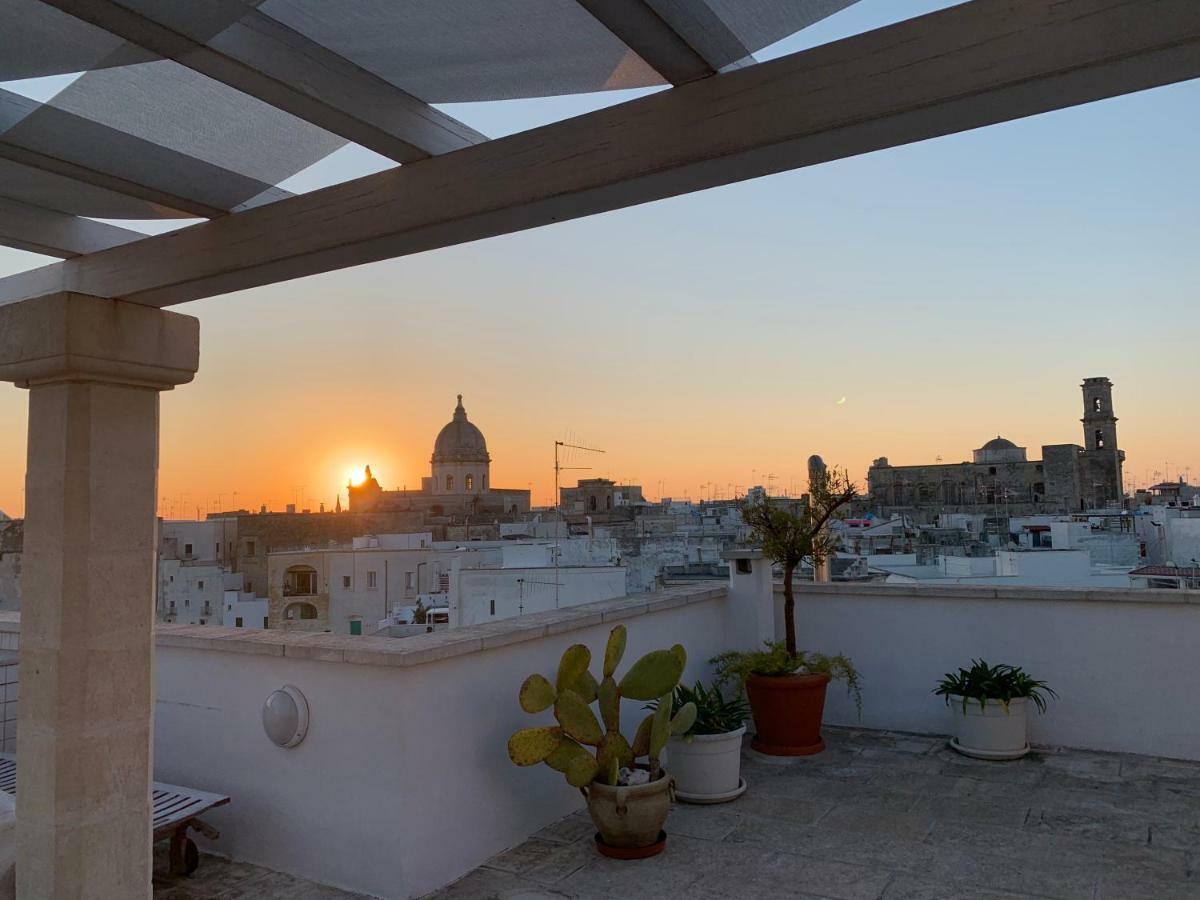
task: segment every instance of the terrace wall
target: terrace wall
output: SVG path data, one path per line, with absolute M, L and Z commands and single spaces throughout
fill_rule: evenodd
M 610 629 L 620 621 L 630 630 L 625 666 L 648 650 L 682 642 L 689 650 L 688 680 L 708 676 L 706 659 L 730 645 L 747 625 L 725 584 L 693 586 L 402 639 L 173 626 L 158 629 L 156 668 L 155 778 L 230 795 L 233 803 L 206 816 L 222 833 L 212 850 L 324 883 L 387 898 L 415 897 L 442 886 L 583 804 L 580 794 L 544 765 L 520 770 L 506 756 L 507 737 L 521 727 L 554 722 L 551 714 L 528 716 L 517 706 L 517 688 L 535 670 L 553 679 L 562 651 L 578 641 L 592 648 L 595 673 Z M 266 696 L 286 684 L 297 686 L 307 698 L 312 718 L 307 738 L 292 750 L 279 749 L 266 738 L 260 718 Z M 630 734 L 644 715 L 641 702 L 626 701 L 624 722 Z
M 1018 665 L 1049 683 L 1059 695 L 1046 715 L 1031 717 L 1031 740 L 1035 743 L 1200 760 L 1200 592 L 979 586 L 796 584 L 798 646 L 851 657 L 862 674 L 865 703 L 861 724 L 867 727 L 939 734 L 951 732 L 951 714 L 942 700 L 931 693 L 939 677 L 977 658 Z M 829 690 L 826 722 L 849 725 L 859 722 L 852 702 L 835 682 Z M 782 585 L 776 585 L 776 633 L 782 636 Z

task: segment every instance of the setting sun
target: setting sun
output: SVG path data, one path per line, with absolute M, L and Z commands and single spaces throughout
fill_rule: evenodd
M 361 485 L 365 479 L 365 472 L 363 467 L 351 468 L 347 470 L 343 480 L 348 484 L 354 486 Z

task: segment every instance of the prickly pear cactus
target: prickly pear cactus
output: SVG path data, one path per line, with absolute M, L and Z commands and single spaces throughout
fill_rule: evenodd
M 569 784 L 580 788 L 598 779 L 616 785 L 619 769 L 632 767 L 638 759 L 648 758 L 652 779 L 662 773 L 658 758 L 670 735 L 686 733 L 696 718 L 695 704 L 688 704 L 672 716 L 672 693 L 686 666 L 686 653 L 682 645 L 650 652 L 634 663 L 619 681 L 614 675 L 623 658 L 628 636 L 623 625 L 612 629 L 605 648 L 600 681 L 590 673 L 591 651 L 583 644 L 572 645 L 563 654 L 553 683 L 539 673 L 529 676 L 519 690 L 519 705 L 532 715 L 552 709 L 558 725 L 526 728 L 514 733 L 507 744 L 510 758 L 516 765 L 527 766 L 542 762 L 564 775 Z M 620 710 L 622 697 L 637 700 L 659 700 L 658 710 L 643 719 L 631 744 L 620 731 Z M 590 707 L 596 702 L 599 716 Z

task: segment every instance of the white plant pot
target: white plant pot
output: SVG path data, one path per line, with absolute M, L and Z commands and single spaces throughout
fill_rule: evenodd
M 744 726 L 735 731 L 717 735 L 696 735 L 689 741 L 679 737 L 671 737 L 667 747 L 670 770 L 675 782 L 675 793 L 678 800 L 695 803 L 722 803 L 735 799 L 745 791 L 746 785 L 740 774 L 742 736 L 746 730 Z
M 982 708 L 977 700 L 967 700 L 965 710 L 962 696 L 950 695 L 949 704 L 955 720 L 955 737 L 949 742 L 952 748 L 967 756 L 989 760 L 1013 760 L 1025 756 L 1030 749 L 1027 739 L 1027 714 L 1029 703 L 1028 698 L 1016 698 L 1010 701 L 1007 708 L 999 701 L 989 699 Z

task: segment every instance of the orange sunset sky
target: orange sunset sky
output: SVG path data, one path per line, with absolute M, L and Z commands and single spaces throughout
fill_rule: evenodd
M 554 439 L 590 444 L 608 452 L 567 463 L 594 467 L 565 477 L 600 475 L 641 483 L 651 498 L 726 494 L 773 476 L 776 492 L 802 490 L 808 454 L 848 467 L 861 485 L 871 460 L 884 454 L 895 464 L 960 461 L 997 433 L 1027 447 L 1035 459 L 1043 443 L 1082 442 L 1080 381 L 1089 375 L 1112 378 L 1128 487 L 1186 473 L 1200 481 L 1195 389 L 1200 362 L 1200 174 L 1194 160 L 1200 136 L 1198 81 L 550 227 L 174 307 L 201 320 L 201 368 L 195 382 L 162 396 L 161 514 L 191 517 L 219 507 L 275 508 L 301 500 L 331 507 L 350 474 L 369 463 L 384 487 L 420 486 L 438 429 L 450 419 L 457 392 L 488 441 L 496 487 L 532 487 L 535 505 L 552 500 Z M 22 515 L 27 395 L 0 384 L 0 510 Z M 478 105 L 454 113 L 492 136 L 625 98 L 610 96 Z M 49 262 L 32 254 L 0 249 L 0 276 Z M 829 27 L 862 28 L 836 16 Z

